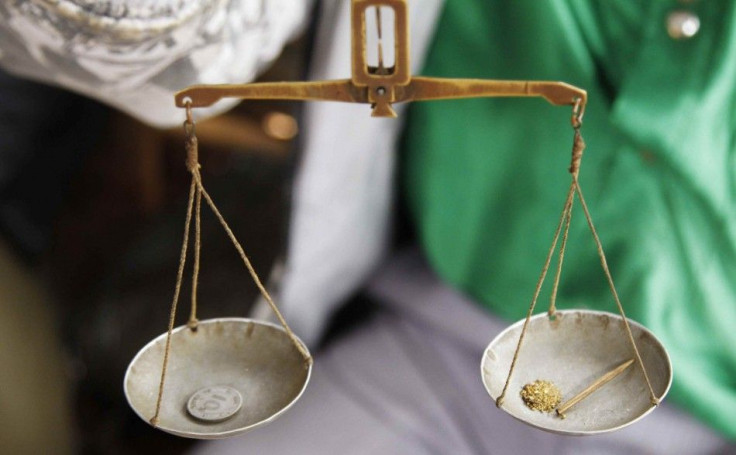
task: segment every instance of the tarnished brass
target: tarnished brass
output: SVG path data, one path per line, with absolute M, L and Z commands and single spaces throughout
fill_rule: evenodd
M 582 118 L 582 114 L 587 101 L 587 91 L 562 82 L 548 81 L 514 81 L 412 77 L 410 72 L 408 11 L 406 0 L 352 0 L 352 78 L 341 80 L 298 82 L 276 82 L 235 85 L 197 85 L 189 87 L 175 94 L 176 106 L 185 107 L 188 99 L 193 107 L 208 107 L 221 99 L 231 97 L 256 100 L 284 100 L 329 101 L 371 104 L 373 117 L 396 117 L 396 113 L 392 107 L 393 103 L 461 98 L 492 97 L 542 97 L 554 105 L 579 106 L 578 118 Z M 388 7 L 394 10 L 394 43 L 395 63 L 391 68 L 371 67 L 366 63 L 366 10 L 371 7 Z
M 451 79 L 420 77 L 413 77 L 408 85 L 387 87 L 381 85 L 374 87 L 362 87 L 355 85 L 353 81 L 348 79 L 342 80 L 309 82 L 274 82 L 237 85 L 195 85 L 179 92 L 175 96 L 177 106 L 185 107 L 187 99 L 191 100 L 192 107 L 207 107 L 224 98 L 233 97 L 244 99 L 278 100 L 331 101 L 370 104 L 374 105 L 373 116 L 395 117 L 395 111 L 389 107 L 394 103 L 416 101 L 485 97 L 542 97 L 552 104 L 573 106 L 578 99 L 582 100 L 583 107 L 587 99 L 587 93 L 583 90 L 563 82 L 543 81 L 512 81 L 469 79 Z M 390 106 L 384 107 L 379 104 L 384 101 Z M 384 109 L 390 109 L 390 114 Z

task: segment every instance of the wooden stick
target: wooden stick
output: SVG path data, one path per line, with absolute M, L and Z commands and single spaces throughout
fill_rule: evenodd
M 630 366 L 634 363 L 634 359 L 630 359 L 623 363 L 611 371 L 605 374 L 594 382 L 584 390 L 557 408 L 556 412 L 559 417 L 563 419 L 565 418 L 565 412 L 570 408 L 587 397 L 607 383 L 622 373 Z

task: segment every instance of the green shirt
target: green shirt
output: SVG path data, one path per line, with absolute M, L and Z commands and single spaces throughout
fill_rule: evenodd
M 600 234 L 627 316 L 644 324 L 664 342 L 673 361 L 675 376 L 670 398 L 731 438 L 736 436 L 736 1 L 707 0 L 684 5 L 673 0 L 627 1 L 591 0 L 448 0 L 423 73 L 430 76 L 565 81 L 588 90 L 589 102 L 582 131 L 588 145 L 579 179 Z M 410 213 L 427 256 L 440 275 L 496 313 L 513 321 L 524 317 L 566 196 L 572 136 L 569 107 L 553 107 L 543 100 L 502 98 L 416 103 L 411 108 L 402 173 Z M 580 208 L 576 204 L 558 302 L 560 308 L 587 308 L 616 311 Z M 666 16 L 676 8 L 693 10 L 701 20 L 701 31 L 689 40 L 672 40 L 665 29 Z M 539 311 L 546 309 L 540 298 Z

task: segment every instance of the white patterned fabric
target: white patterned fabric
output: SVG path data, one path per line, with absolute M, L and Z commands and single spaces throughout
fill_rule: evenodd
M 175 125 L 183 121 L 183 112 L 174 106 L 173 93 L 193 84 L 248 83 L 280 53 L 285 43 L 299 30 L 306 19 L 311 0 L 9 0 L 0 3 L 0 66 L 11 73 L 78 92 L 120 109 L 149 124 L 162 127 Z M 237 100 L 226 100 L 210 108 L 197 110 L 198 116 L 207 116 L 224 111 L 236 104 Z

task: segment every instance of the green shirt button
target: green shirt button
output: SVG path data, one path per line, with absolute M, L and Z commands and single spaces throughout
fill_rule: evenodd
M 700 21 L 697 15 L 689 11 L 677 10 L 671 12 L 668 16 L 666 21 L 667 31 L 670 37 L 676 40 L 683 40 L 691 38 L 697 34 L 700 28 Z

